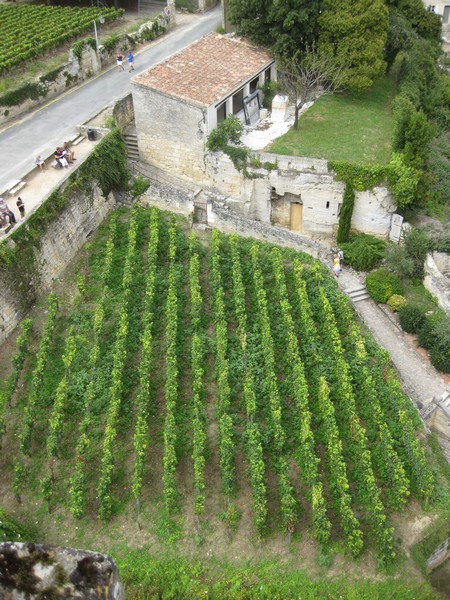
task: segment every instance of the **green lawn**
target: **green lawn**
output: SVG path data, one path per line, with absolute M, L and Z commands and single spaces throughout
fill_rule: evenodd
M 357 96 L 344 94 L 329 95 L 321 98 L 300 117 L 298 131 L 292 130 L 276 140 L 267 150 L 274 153 L 297 156 L 304 156 L 334 160 L 345 160 L 362 164 L 384 164 L 389 162 L 391 151 L 391 141 L 393 122 L 391 103 L 394 96 L 394 83 L 391 78 L 385 77 L 374 84 L 373 88 L 366 93 Z

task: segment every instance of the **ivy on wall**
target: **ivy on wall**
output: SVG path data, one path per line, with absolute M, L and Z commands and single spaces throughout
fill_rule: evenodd
M 345 188 L 341 210 L 339 217 L 339 223 L 337 237 L 337 242 L 341 244 L 349 241 L 351 223 L 355 198 L 355 191 L 353 185 L 348 182 Z
M 355 198 L 355 190 L 360 191 L 368 190 L 386 181 L 392 181 L 392 170 L 390 166 L 373 165 L 360 165 L 344 161 L 328 161 L 329 168 L 336 173 L 337 180 L 345 182 L 346 185 L 341 210 L 339 217 L 339 223 L 337 237 L 337 242 L 341 244 L 349 241 L 351 223 Z
M 39 273 L 37 267 L 37 256 L 42 238 L 69 203 L 75 194 L 84 194 L 87 198 L 92 197 L 96 181 L 105 197 L 113 190 L 127 189 L 129 174 L 126 164 L 126 150 L 125 143 L 119 131 L 115 128 L 101 140 L 84 163 L 77 169 L 61 187 L 53 191 L 46 201 L 33 212 L 22 226 L 18 227 L 8 238 L 0 243 L 0 271 L 2 279 L 15 294 L 24 307 L 34 301 L 39 287 Z

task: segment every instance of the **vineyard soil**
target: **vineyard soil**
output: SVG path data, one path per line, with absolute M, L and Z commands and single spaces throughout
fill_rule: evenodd
M 49 305 L 44 297 L 31 312 L 33 327 L 26 358 L 10 403 L 4 406 L 5 433 L 2 437 L 0 503 L 10 514 L 38 526 L 44 542 L 122 554 L 124 548 L 147 548 L 152 557 L 167 554 L 211 566 L 224 562 L 238 566 L 274 561 L 282 568 L 303 569 L 313 578 L 340 576 L 381 581 L 392 575 L 420 584 L 422 576 L 407 552 L 449 502 L 449 483 L 437 467 L 414 409 L 399 388 L 387 358 L 359 326 L 354 313 L 326 270 L 306 255 L 218 233 L 199 232 L 197 238 L 186 221 L 155 210 L 138 208 L 117 210 L 53 289 Z M 17 351 L 15 334 L 0 348 L 0 363 L 7 391 Z M 49 310 L 56 293 L 58 308 L 53 327 Z

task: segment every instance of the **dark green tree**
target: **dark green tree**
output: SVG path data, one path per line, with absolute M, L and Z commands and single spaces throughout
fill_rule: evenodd
M 235 25 L 238 33 L 248 37 L 255 43 L 266 46 L 271 46 L 272 52 L 277 57 L 293 56 L 297 51 L 302 50 L 313 44 L 318 34 L 318 20 L 323 0 L 229 0 L 229 18 L 231 23 Z
M 441 30 L 442 26 L 440 16 L 434 13 L 428 11 L 424 4 L 423 0 L 386 0 L 386 4 L 390 7 L 396 9 L 405 16 L 408 22 L 415 32 L 420 36 L 435 41 L 440 45 L 441 41 Z
M 386 43 L 388 27 L 388 10 L 383 0 L 325 0 L 322 14 L 319 19 L 319 49 L 331 54 L 335 58 L 345 71 L 344 84 L 347 89 L 357 92 L 369 89 L 375 79 L 385 72 L 384 48 Z

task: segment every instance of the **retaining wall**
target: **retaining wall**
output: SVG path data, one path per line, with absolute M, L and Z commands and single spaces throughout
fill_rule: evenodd
M 94 186 L 92 195 L 88 197 L 79 193 L 71 197 L 70 202 L 42 236 L 38 245 L 34 250 L 36 262 L 36 271 L 30 279 L 24 276 L 21 280 L 19 285 L 13 285 L 11 281 L 11 275 L 7 270 L 0 270 L 0 344 L 4 341 L 24 317 L 38 296 L 50 289 L 53 281 L 60 276 L 92 234 L 116 205 L 115 197 L 111 193 L 106 199 L 98 187 Z M 13 240 L 5 240 L 5 244 L 14 244 Z

